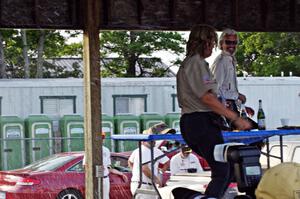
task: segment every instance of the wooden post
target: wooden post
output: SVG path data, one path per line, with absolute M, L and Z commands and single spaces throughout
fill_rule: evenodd
M 99 174 L 97 171 L 103 163 L 102 158 L 102 150 L 101 125 L 101 93 L 100 72 L 99 29 L 100 7 L 100 0 L 84 0 L 84 30 L 83 47 L 84 55 L 83 53 L 84 65 L 84 105 L 85 145 L 86 164 L 85 169 L 85 181 L 86 199 L 102 199 L 103 191 L 103 182 L 102 178 L 99 178 Z

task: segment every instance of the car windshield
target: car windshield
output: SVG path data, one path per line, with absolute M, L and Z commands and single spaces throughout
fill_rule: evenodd
M 24 168 L 25 169 L 29 169 L 33 171 L 50 171 L 54 170 L 59 167 L 68 162 L 76 158 L 75 156 L 64 156 L 54 155 L 37 161 L 32 163 Z

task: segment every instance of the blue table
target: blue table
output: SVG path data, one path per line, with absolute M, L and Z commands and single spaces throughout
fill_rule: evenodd
M 267 152 L 268 162 L 268 167 L 270 166 L 270 162 L 269 157 L 270 159 L 269 148 L 269 138 L 275 136 L 279 136 L 280 148 L 280 157 L 275 157 L 280 159 L 283 163 L 283 136 L 290 135 L 300 135 L 300 129 L 293 130 L 255 130 L 249 131 L 227 132 L 223 132 L 223 135 L 225 143 L 232 142 L 237 142 L 247 144 L 249 144 L 260 141 L 266 141 L 267 145 Z M 144 141 L 150 142 L 158 140 L 174 140 L 184 142 L 183 138 L 182 138 L 181 134 L 148 135 L 140 134 L 132 134 L 128 135 L 120 134 L 118 135 L 111 135 L 111 139 L 118 140 L 135 141 L 139 142 L 139 148 L 141 153 L 141 142 Z M 153 166 L 155 162 L 153 155 L 153 147 L 151 147 L 151 165 L 152 177 L 154 174 L 154 170 Z M 143 193 L 154 194 L 145 190 L 138 190 L 142 186 L 140 181 L 137 192 L 134 194 L 133 199 L 137 193 Z M 140 164 L 140 179 L 142 179 L 142 172 L 141 170 L 142 166 L 141 161 L 142 163 L 142 156 L 139 152 Z M 152 183 L 154 187 L 156 194 L 161 198 L 153 179 L 152 178 Z M 271 156 L 274 157 L 276 156 Z
M 278 136 L 280 137 L 288 135 L 300 135 L 300 129 L 296 129 L 298 130 L 255 130 L 249 131 L 227 132 L 223 132 L 223 135 L 225 142 L 240 142 L 246 144 L 250 144 L 254 142 L 261 141 L 270 137 L 274 136 Z M 173 134 L 155 135 L 133 134 L 119 134 L 117 135 L 111 135 L 111 138 L 115 140 L 138 141 L 147 141 L 166 140 L 170 140 L 183 141 L 181 134 Z
M 279 158 L 283 163 L 283 147 L 282 142 L 283 136 L 292 135 L 300 135 L 300 127 L 299 129 L 289 130 L 281 129 L 283 130 L 255 130 L 249 131 L 227 132 L 223 132 L 224 141 L 227 143 L 230 142 L 237 142 L 247 144 L 249 144 L 260 141 L 266 141 L 267 147 L 267 154 L 264 154 L 268 157 L 267 161 L 268 167 L 270 166 L 270 162 L 269 157 L 270 157 L 269 150 L 269 138 L 275 136 L 279 136 L 280 150 L 280 157 L 273 156 L 271 157 Z M 119 134 L 121 135 L 111 135 L 112 139 L 116 140 L 139 141 L 144 141 L 167 140 L 174 140 L 183 142 L 183 138 L 182 138 L 181 134 L 176 134 L 154 135 L 146 135 L 140 134 L 136 135 L 123 135 Z
M 290 135 L 300 135 L 300 129 L 295 129 L 297 130 L 255 130 L 249 131 L 229 132 L 223 132 L 223 135 L 225 142 L 241 142 L 245 144 L 251 144 L 251 143 L 264 140 L 274 136 L 279 136 L 280 140 L 283 136 Z

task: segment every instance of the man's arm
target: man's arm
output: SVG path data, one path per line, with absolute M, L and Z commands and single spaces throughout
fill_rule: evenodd
M 133 168 L 133 164 L 129 159 L 128 161 L 128 165 L 132 171 Z
M 128 182 L 128 179 L 126 175 L 119 171 L 110 167 L 108 167 L 110 173 L 113 173 L 122 177 L 125 182 Z
M 143 165 L 142 167 L 142 171 L 146 177 L 148 177 L 150 180 L 152 176 L 151 170 L 148 165 Z M 159 185 L 159 187 L 162 187 L 162 182 L 160 180 L 157 176 L 153 176 L 154 182 L 155 183 Z
M 216 113 L 220 115 L 222 115 L 229 119 L 236 125 L 239 130 L 246 130 L 251 128 L 251 124 L 248 121 L 241 118 L 234 112 L 228 109 L 221 103 L 219 101 L 216 97 L 212 92 L 208 91 L 200 98 L 201 102 L 205 104 L 209 107 Z
M 136 155 L 136 151 L 133 151 L 128 159 L 128 165 L 132 171 L 133 168 L 133 163 Z

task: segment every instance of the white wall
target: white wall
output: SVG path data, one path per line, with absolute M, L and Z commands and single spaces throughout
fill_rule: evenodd
M 103 78 L 102 81 L 102 112 L 113 116 L 113 95 L 131 95 L 135 94 L 137 95 L 141 94 L 143 95 L 147 95 L 147 112 L 156 112 L 163 115 L 168 112 L 172 112 L 172 99 L 171 95 L 176 93 L 176 85 L 175 78 L 115 78 Z
M 257 113 L 258 105 L 258 99 L 262 99 L 267 122 L 267 128 L 275 128 L 280 126 L 280 118 L 287 117 L 291 118 L 290 125 L 300 126 L 300 77 L 247 77 L 246 79 L 242 78 L 238 78 L 240 92 L 247 96 L 247 101 L 246 105 L 252 107 Z M 0 80 L 0 95 L 2 98 L 2 115 L 17 115 L 25 119 L 30 114 L 40 114 L 40 100 L 39 96 L 76 96 L 76 104 L 77 114 L 83 115 L 84 110 L 83 91 L 83 80 L 71 78 L 69 79 L 36 79 Z M 102 112 L 113 116 L 113 95 L 143 94 L 147 94 L 147 112 L 156 112 L 163 115 L 172 111 L 172 94 L 176 94 L 176 82 L 175 78 L 105 78 L 101 80 L 102 82 Z M 256 114 L 253 119 L 256 121 Z
M 290 118 L 290 125 L 300 126 L 300 77 L 289 77 L 257 78 L 251 77 L 246 79 L 242 78 L 239 78 L 239 91 L 247 96 L 247 100 L 246 105 L 252 107 L 257 113 L 258 107 L 258 100 L 262 99 L 263 104 L 263 108 L 266 116 L 266 122 L 267 128 L 274 128 L 281 127 L 280 118 Z M 254 118 L 256 121 L 256 114 Z
M 2 115 L 18 115 L 19 117 L 26 118 L 30 114 L 41 114 L 41 105 L 40 96 L 76 96 L 76 108 L 79 113 L 83 113 L 83 84 L 82 79 L 12 79 L 14 80 L 6 79 L 0 79 L 0 97 L 2 97 L 1 109 Z

